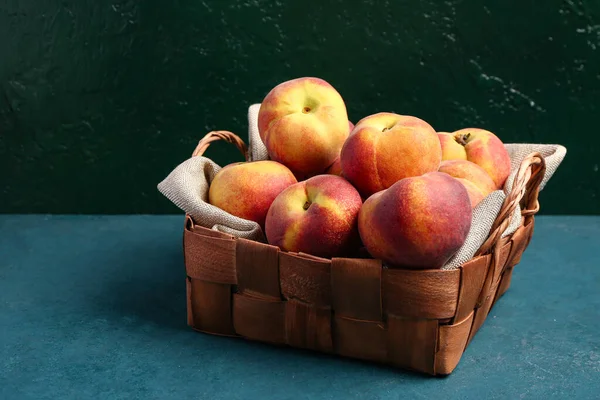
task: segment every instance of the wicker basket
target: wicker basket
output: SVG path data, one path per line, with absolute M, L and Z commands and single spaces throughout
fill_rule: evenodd
M 412 270 L 385 268 L 377 259 L 339 258 L 325 259 L 301 253 L 284 252 L 271 245 L 239 238 L 196 225 L 190 216 L 186 216 L 184 231 L 184 249 L 187 280 L 187 306 L 188 324 L 196 330 L 211 334 L 243 337 L 247 339 L 314 350 L 337 355 L 383 363 L 432 375 L 448 375 L 454 370 L 467 346 L 486 318 L 495 303 L 508 289 L 512 274 L 531 238 L 534 226 L 534 216 L 539 208 L 538 199 L 539 187 L 545 172 L 544 158 L 534 152 L 522 162 L 509 193 L 487 239 L 474 258 L 454 270 Z M 246 146 L 240 138 L 226 131 L 210 133 L 200 141 L 194 155 L 202 155 L 212 141 L 225 140 L 234 144 L 246 155 Z M 510 216 L 520 202 L 522 210 L 521 226 L 510 237 L 501 237 L 509 224 Z

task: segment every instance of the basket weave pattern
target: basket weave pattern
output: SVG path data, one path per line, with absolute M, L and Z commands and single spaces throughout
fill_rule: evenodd
M 187 281 L 187 304 L 188 324 L 196 330 L 212 334 L 244 337 L 248 339 L 295 347 L 388 364 L 433 375 L 444 375 L 453 372 L 467 346 L 484 321 L 493 305 L 509 287 L 514 266 L 518 264 L 533 234 L 534 215 L 539 208 L 537 198 L 545 167 L 543 158 L 538 154 L 531 154 L 521 165 L 512 188 L 487 240 L 473 259 L 454 270 L 412 270 L 387 268 L 377 259 L 341 258 L 325 259 L 306 254 L 285 252 L 274 246 L 244 239 L 195 225 L 191 217 L 186 216 L 184 231 L 184 252 Z M 517 203 L 522 209 L 521 227 L 511 236 L 502 237 Z M 235 144 L 245 153 L 245 148 L 227 132 L 220 131 L 221 138 Z M 210 133 L 197 145 L 205 147 L 197 155 L 201 155 L 207 146 L 206 140 L 215 141 Z

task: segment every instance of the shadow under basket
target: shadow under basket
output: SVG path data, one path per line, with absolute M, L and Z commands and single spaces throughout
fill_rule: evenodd
M 534 152 L 523 161 L 489 236 L 474 258 L 453 270 L 412 270 L 383 267 L 381 260 L 352 258 L 325 259 L 306 254 L 285 252 L 274 246 L 233 236 L 196 225 L 190 216 L 186 215 L 184 231 L 184 250 L 187 281 L 187 308 L 188 324 L 196 330 L 211 334 L 241 337 L 252 340 L 313 350 L 337 355 L 387 364 L 432 375 L 448 375 L 454 370 L 466 348 L 485 320 L 494 304 L 509 288 L 513 271 L 530 241 L 534 228 L 534 216 L 539 208 L 538 197 L 540 184 L 545 172 L 544 158 Z M 522 210 L 521 225 L 512 235 L 502 237 L 518 204 Z M 227 135 L 218 138 L 234 142 Z

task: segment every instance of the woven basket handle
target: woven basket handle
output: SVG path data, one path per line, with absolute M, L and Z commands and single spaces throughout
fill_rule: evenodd
M 210 145 L 212 143 L 219 140 L 223 140 L 236 146 L 236 147 L 244 157 L 245 160 L 248 161 L 248 154 L 247 147 L 244 141 L 238 136 L 232 132 L 220 130 L 221 131 L 214 131 L 210 132 L 203 137 L 198 143 L 192 155 L 194 157 L 198 156 L 202 156 L 207 149 Z
M 525 158 L 522 162 L 514 179 L 512 189 L 507 195 L 500 211 L 491 229 L 490 234 L 487 239 L 480 248 L 476 255 L 482 255 L 488 253 L 500 240 L 502 235 L 506 230 L 510 224 L 512 215 L 518 205 L 521 204 L 521 214 L 526 217 L 530 217 L 536 214 L 539 210 L 539 206 L 538 197 L 541 183 L 545 174 L 546 167 L 544 159 L 539 152 L 534 152 Z

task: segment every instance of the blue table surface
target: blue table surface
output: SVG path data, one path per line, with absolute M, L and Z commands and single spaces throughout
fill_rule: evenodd
M 182 255 L 183 216 L 88 216 L 0 215 L 0 399 L 199 399 L 333 399 L 468 398 L 479 399 L 600 398 L 600 217 L 538 217 L 532 242 L 514 273 L 511 288 L 495 307 L 451 376 L 431 377 L 364 362 L 262 344 L 239 339 L 211 336 L 192 331 L 186 324 L 184 269 Z

